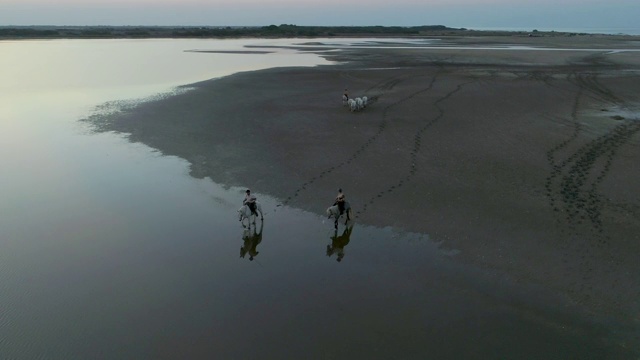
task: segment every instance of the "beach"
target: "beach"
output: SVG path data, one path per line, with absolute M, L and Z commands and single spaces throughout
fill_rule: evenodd
M 90 118 L 97 130 L 124 133 L 132 140 L 188 161 L 193 178 L 208 178 L 227 187 L 246 187 L 279 200 L 278 207 L 286 206 L 322 215 L 342 188 L 359 224 L 425 234 L 453 254 L 455 261 L 481 268 L 508 282 L 539 287 L 563 299 L 598 323 L 614 322 L 626 330 L 627 341 L 619 347 L 631 350 L 640 330 L 640 266 L 635 258 L 640 251 L 640 100 L 640 43 L 635 37 L 595 36 L 591 37 L 486 37 L 445 39 L 450 48 L 355 48 L 329 52 L 323 47 L 303 47 L 304 51 L 317 52 L 338 63 L 310 68 L 279 68 L 241 73 L 184 86 L 190 90 L 158 100 L 145 102 L 116 114 Z M 368 96 L 368 107 L 352 113 L 340 100 L 345 87 L 351 97 Z M 521 46 L 508 51 L 500 46 Z

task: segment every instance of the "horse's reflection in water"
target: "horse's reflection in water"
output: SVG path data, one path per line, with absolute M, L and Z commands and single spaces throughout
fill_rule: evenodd
M 352 233 L 353 225 L 351 224 L 345 228 L 341 235 L 338 236 L 337 228 L 334 232 L 334 234 L 331 238 L 332 244 L 327 246 L 326 254 L 330 257 L 331 255 L 336 254 L 336 261 L 341 262 L 345 254 L 344 253 L 344 247 L 349 243 L 351 234 Z
M 253 261 L 254 257 L 258 255 L 259 253 L 256 248 L 261 243 L 262 239 L 263 226 L 264 222 L 261 221 L 258 230 L 258 226 L 249 226 L 248 228 L 244 228 L 243 233 L 243 239 L 244 243 L 240 250 L 240 257 L 244 259 L 247 252 L 249 255 L 249 260 Z

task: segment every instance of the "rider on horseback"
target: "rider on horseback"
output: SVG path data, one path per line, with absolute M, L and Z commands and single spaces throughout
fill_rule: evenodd
M 248 190 L 247 188 L 245 197 L 243 201 L 243 205 L 247 205 L 251 211 L 253 215 L 258 216 L 257 212 L 256 211 L 256 196 L 251 194 L 251 192 L 249 188 Z
M 346 205 L 345 196 L 341 188 L 338 190 L 338 194 L 334 203 L 334 206 L 337 205 L 341 216 L 345 211 Z M 349 214 L 347 211 L 347 220 L 349 220 Z

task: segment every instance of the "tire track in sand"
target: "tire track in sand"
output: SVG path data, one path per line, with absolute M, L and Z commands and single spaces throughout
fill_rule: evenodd
M 574 129 L 569 138 L 547 151 L 547 160 L 552 170 L 546 180 L 545 188 L 549 203 L 555 213 L 564 212 L 566 223 L 570 225 L 580 225 L 588 222 L 596 233 L 603 233 L 602 222 L 600 218 L 601 209 L 601 198 L 597 189 L 609 171 L 618 149 L 626 143 L 634 134 L 640 130 L 640 123 L 635 121 L 621 123 L 606 133 L 580 146 L 562 160 L 558 159 L 560 154 L 579 139 L 582 129 L 582 125 L 577 117 L 581 99 L 585 90 L 589 90 L 611 101 L 618 99 L 613 92 L 602 86 L 590 73 L 585 78 L 579 74 L 573 74 L 574 82 L 579 88 L 575 98 L 571 113 L 571 119 Z
M 619 149 L 640 131 L 640 121 L 625 121 L 598 137 L 578 146 L 577 142 L 581 139 L 582 129 L 578 116 L 578 112 L 585 89 L 607 101 L 617 102 L 618 98 L 612 91 L 602 86 L 592 74 L 582 75 L 575 72 L 573 82 L 578 88 L 571 114 L 571 121 L 574 126 L 574 131 L 566 140 L 558 144 L 547 152 L 547 160 L 551 170 L 545 184 L 546 194 L 551 208 L 556 215 L 557 222 L 561 229 L 562 239 L 559 245 L 567 271 L 572 273 L 579 272 L 579 279 L 567 291 L 578 304 L 592 304 L 593 282 L 596 275 L 616 274 L 616 260 L 609 249 L 611 238 L 607 235 L 601 218 L 603 205 L 603 196 L 598 189 L 606 177 Z M 617 287 L 617 282 L 613 279 L 612 288 Z M 571 259 L 577 259 L 577 264 L 572 264 Z M 570 144 L 576 150 L 569 150 Z

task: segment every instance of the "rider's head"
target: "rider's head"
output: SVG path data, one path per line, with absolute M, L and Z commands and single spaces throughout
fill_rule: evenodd
M 247 189 L 246 192 L 248 194 L 251 192 L 250 189 Z

